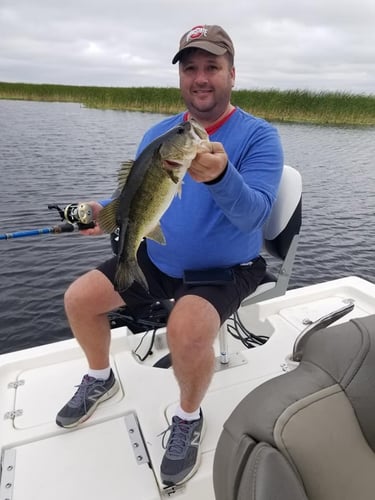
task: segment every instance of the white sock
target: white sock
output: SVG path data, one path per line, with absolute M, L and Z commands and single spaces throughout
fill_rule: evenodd
M 107 368 L 99 370 L 96 370 L 89 368 L 88 372 L 87 372 L 89 376 L 98 379 L 106 380 L 109 378 L 111 369 L 110 367 Z
M 200 417 L 200 410 L 199 406 L 198 409 L 193 412 L 186 412 L 182 409 L 180 405 L 178 405 L 175 411 L 175 415 L 182 419 L 182 420 L 189 421 L 198 420 Z

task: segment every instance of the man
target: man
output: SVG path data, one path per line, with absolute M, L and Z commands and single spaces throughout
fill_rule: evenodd
M 115 257 L 82 276 L 71 285 L 65 294 L 65 308 L 70 325 L 88 360 L 89 368 L 76 393 L 57 415 L 57 424 L 64 427 L 73 427 L 88 418 L 99 403 L 112 396 L 119 388 L 109 364 L 110 329 L 106 313 L 125 304 L 132 310 L 149 301 L 175 298 L 175 305 L 168 319 L 167 336 L 175 375 L 180 391 L 180 403 L 172 420 L 169 438 L 161 467 L 161 478 L 165 485 L 179 484 L 190 478 L 197 468 L 203 431 L 203 416 L 201 404 L 214 373 L 214 358 L 213 343 L 220 326 L 240 305 L 241 301 L 255 289 L 264 276 L 266 263 L 259 255 L 262 242 L 262 226 L 269 214 L 277 193 L 283 165 L 282 150 L 277 132 L 271 125 L 231 105 L 230 99 L 235 77 L 233 42 L 221 26 L 205 25 L 190 29 L 181 39 L 179 49 L 171 62 L 179 64 L 180 89 L 188 111 L 165 119 L 147 132 L 138 148 L 138 155 L 151 141 L 182 121 L 192 117 L 205 127 L 212 142 L 212 151 L 198 153 L 184 179 L 181 198 L 176 197 L 160 221 L 167 244 L 161 245 L 149 239 L 142 243 L 138 253 L 138 261 L 148 281 L 150 296 L 137 282 L 119 295 L 113 286 L 116 263 Z M 185 270 L 201 271 L 208 268 L 231 269 L 234 279 L 226 284 L 184 283 L 183 278 Z M 102 209 L 102 204 L 91 202 L 95 215 Z M 100 234 L 100 227 L 84 231 L 88 234 Z

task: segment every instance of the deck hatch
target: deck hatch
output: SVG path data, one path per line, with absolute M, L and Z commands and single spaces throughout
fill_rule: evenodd
M 35 435 L 35 440 L 31 441 L 27 440 L 11 448 L 3 448 L 2 459 L 2 471 L 0 491 L 0 500 L 27 500 L 31 499 L 46 500 L 81 500 L 85 499 L 96 500 L 110 499 L 115 500 L 124 500 L 124 498 L 140 498 L 144 500 L 152 500 L 161 499 L 154 473 L 146 462 L 140 467 L 134 457 L 134 450 L 129 440 L 124 415 L 95 424 L 85 424 L 73 430 L 57 429 L 56 434 Z

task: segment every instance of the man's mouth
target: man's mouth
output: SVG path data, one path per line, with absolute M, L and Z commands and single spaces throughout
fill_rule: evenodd
M 212 90 L 208 89 L 195 89 L 194 91 L 193 89 L 193 94 L 208 94 L 212 92 Z

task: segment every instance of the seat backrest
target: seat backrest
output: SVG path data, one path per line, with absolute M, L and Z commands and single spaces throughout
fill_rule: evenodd
M 373 315 L 314 332 L 305 345 L 300 364 L 295 370 L 270 380 L 257 388 L 243 399 L 226 422 L 217 447 L 214 464 L 214 485 L 217 500 L 346 500 L 371 500 L 375 499 L 375 391 L 375 316 Z
M 283 171 L 277 196 L 270 215 L 264 225 L 263 230 L 264 244 L 267 251 L 272 255 L 281 259 L 285 258 L 294 236 L 299 234 L 302 218 L 302 179 L 300 173 L 294 168 L 284 164 Z
M 253 293 L 242 302 L 242 305 L 246 305 L 275 297 L 284 295 L 287 290 L 297 249 L 302 219 L 302 179 L 300 173 L 294 168 L 284 164 L 284 166 L 278 193 L 270 214 L 263 227 L 263 233 L 264 247 L 268 254 L 274 257 L 281 262 L 276 276 L 268 272 L 263 281 Z

